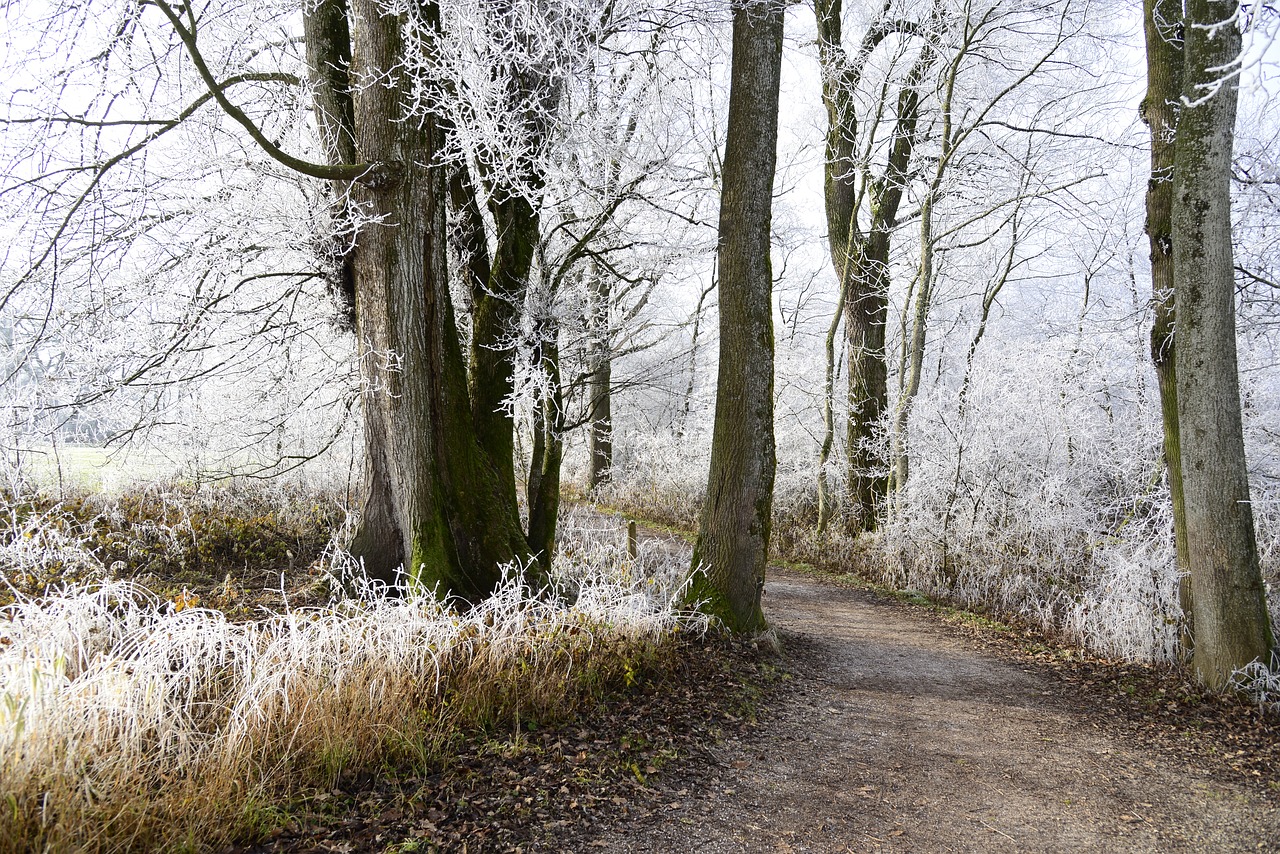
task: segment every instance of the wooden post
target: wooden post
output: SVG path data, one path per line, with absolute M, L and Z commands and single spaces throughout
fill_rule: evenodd
M 627 553 L 629 558 L 635 559 L 638 552 L 637 529 L 635 520 L 629 520 L 627 527 Z

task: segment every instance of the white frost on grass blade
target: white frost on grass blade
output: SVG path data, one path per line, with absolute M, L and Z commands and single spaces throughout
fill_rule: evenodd
M 0 774 L 13 807 L 0 822 L 0 838 L 57 847 L 116 847 L 120 835 L 145 842 L 166 825 L 228 832 L 256 799 L 408 755 L 425 755 L 457 725 L 563 711 L 592 687 L 616 678 L 668 643 L 682 629 L 705 630 L 705 619 L 676 611 L 670 585 L 649 579 L 674 577 L 673 561 L 652 560 L 648 575 L 579 531 L 571 531 L 571 552 L 557 567 L 576 595 L 573 605 L 537 596 L 510 573 L 493 597 L 468 611 L 422 596 L 338 600 L 326 607 L 290 610 L 249 622 L 232 622 L 218 611 L 178 607 L 127 581 L 75 586 L 0 609 Z
M 1274 654 L 1269 668 L 1261 661 L 1256 661 L 1233 673 L 1232 684 L 1233 688 L 1257 703 L 1262 710 L 1280 716 L 1280 654 Z

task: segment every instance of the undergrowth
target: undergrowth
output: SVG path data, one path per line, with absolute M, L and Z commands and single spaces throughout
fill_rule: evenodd
M 1041 484 L 1048 497 L 1008 493 L 957 512 L 954 486 L 932 494 L 927 485 L 908 491 L 901 506 L 872 533 L 849 534 L 845 519 L 837 515 L 824 535 L 816 534 L 816 513 L 805 489 L 793 482 L 775 499 L 770 560 L 811 565 L 828 572 L 856 577 L 890 592 L 919 594 L 943 607 L 954 606 L 983 619 L 1029 627 L 1045 637 L 1109 660 L 1176 665 L 1187 655 L 1181 643 L 1182 620 L 1168 506 L 1150 495 L 1126 512 L 1108 515 L 1099 510 L 1063 521 L 1068 508 L 1089 506 L 1087 501 L 1072 499 L 1066 486 L 1055 492 Z M 653 464 L 646 456 L 614 468 L 614 479 L 591 496 L 618 512 L 688 530 L 697 525 L 699 491 L 678 466 Z M 1255 662 L 1236 675 L 1238 693 L 1273 713 L 1280 712 L 1280 666 Z M 1280 554 L 1280 521 L 1274 513 L 1258 513 L 1259 540 L 1274 624 L 1280 625 L 1280 577 L 1275 555 Z
M 139 579 L 154 589 L 158 581 L 173 586 L 207 586 L 233 575 L 292 570 L 309 564 L 322 553 L 345 514 L 335 497 L 261 485 L 240 485 L 217 488 L 172 483 L 151 485 L 118 495 L 94 493 L 55 499 L 40 493 L 0 493 L 5 510 L 0 516 L 0 555 L 6 588 L 0 591 L 0 605 L 18 595 L 31 597 L 59 585 L 120 578 Z
M 0 769 L 5 801 L 0 813 L 0 850 L 207 850 L 257 839 L 280 819 L 279 806 L 310 789 L 395 768 L 422 768 L 446 761 L 461 732 L 556 720 L 669 660 L 684 633 L 705 631 L 705 621 L 673 606 L 684 570 L 657 553 L 628 558 L 616 535 L 570 522 L 555 569 L 564 597 L 531 590 L 511 571 L 494 596 L 470 610 L 401 591 L 366 589 L 359 596 L 237 620 L 220 611 L 160 595 L 137 582 L 100 574 L 97 514 L 86 525 L 71 507 L 13 510 L 23 524 L 3 542 L 4 574 L 64 570 L 57 585 L 37 594 L 11 586 L 12 602 L 0 610 Z M 328 569 L 337 573 L 343 554 L 331 549 Z

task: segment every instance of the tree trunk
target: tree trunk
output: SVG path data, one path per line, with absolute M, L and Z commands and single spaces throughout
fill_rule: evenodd
M 606 277 L 593 265 L 591 272 L 591 292 L 589 357 L 591 373 L 588 379 L 588 452 L 589 456 L 588 489 L 594 490 L 609 480 L 613 460 L 611 396 L 611 371 L 612 367 L 610 337 L 608 319 L 611 294 Z
M 1188 0 L 1185 32 L 1184 105 L 1178 120 L 1172 217 L 1177 316 L 1175 363 L 1187 530 L 1188 562 L 1192 577 L 1195 643 L 1193 665 L 1203 683 L 1216 690 L 1228 685 L 1233 671 L 1261 658 L 1267 664 L 1274 644 L 1260 572 L 1243 446 L 1236 352 L 1234 291 L 1230 199 L 1230 172 L 1238 88 L 1236 78 L 1221 79 L 1238 60 L 1241 47 L 1237 3 L 1224 0 Z
M 693 556 L 694 574 L 688 595 L 735 632 L 761 630 L 766 626 L 761 605 L 769 540 L 775 461 L 773 402 L 773 348 L 772 277 L 770 257 L 771 202 L 775 170 L 779 90 L 785 5 L 736 0 L 733 7 L 733 39 L 729 112 L 719 226 L 720 336 L 718 387 L 707 494 Z
M 588 488 L 593 490 L 610 481 L 613 462 L 611 399 L 611 360 L 604 355 L 597 362 L 589 380 L 588 393 L 590 397 L 588 445 L 589 462 Z
M 883 420 L 887 407 L 887 356 L 885 348 L 889 280 L 887 267 L 888 235 L 877 247 L 869 246 L 855 261 L 844 306 L 847 349 L 847 411 L 846 434 L 847 474 L 851 504 L 851 531 L 875 531 L 887 488 L 887 466 Z
M 398 164 L 383 181 L 354 184 L 352 199 L 378 221 L 361 228 L 353 249 L 358 345 L 363 388 L 366 452 L 365 506 L 352 550 L 372 577 L 389 580 L 401 566 L 415 584 L 473 599 L 486 595 L 498 581 L 499 565 L 527 552 L 527 544 L 519 527 L 514 490 L 482 451 L 472 427 L 465 370 L 446 275 L 445 177 L 443 167 L 433 164 L 443 136 L 435 121 L 405 122 L 406 93 L 386 84 L 404 61 L 403 22 L 372 0 L 352 0 L 353 138 L 358 152 L 371 162 Z M 435 26 L 436 7 L 426 5 L 427 26 Z
M 449 176 L 449 192 L 451 219 L 450 236 L 456 264 L 456 273 L 465 285 L 465 293 L 469 303 L 466 309 L 474 315 L 475 306 L 481 301 L 491 275 L 491 265 L 488 243 L 483 216 L 477 200 L 475 187 L 469 168 L 464 164 L 456 164 Z M 446 133 L 452 131 L 446 127 Z
M 332 164 L 360 162 L 353 135 L 354 109 L 350 86 L 351 41 L 345 0 L 319 0 L 312 6 L 304 5 L 304 36 L 310 76 L 314 94 L 314 112 L 327 161 Z M 354 261 L 343 233 L 350 227 L 350 219 L 346 204 L 347 183 L 343 182 L 326 188 L 335 225 L 335 233 L 331 250 L 337 266 L 331 285 L 339 302 L 343 326 L 352 332 L 356 328 Z
M 529 510 L 528 539 L 545 573 L 550 571 L 555 545 L 556 526 L 560 494 L 560 478 L 563 455 L 563 415 L 559 355 L 555 329 L 549 323 L 539 344 L 543 366 L 548 372 L 548 394 L 541 399 L 535 409 L 533 429 L 534 444 L 527 487 L 527 499 Z
M 523 303 L 539 235 L 539 215 L 527 199 L 519 195 L 492 199 L 490 206 L 497 234 L 497 243 L 487 287 L 479 291 L 474 307 L 470 386 L 472 413 L 481 447 L 492 460 L 502 481 L 509 481 L 514 493 L 514 420 L 503 407 L 513 390 L 513 354 L 519 310 Z
M 893 465 L 892 488 L 896 496 L 900 496 L 909 476 L 909 456 L 907 432 L 911 408 L 920 388 L 927 334 L 928 315 L 931 307 L 934 250 L 932 226 L 933 196 L 930 192 L 921 204 L 921 257 L 917 279 L 917 288 L 905 368 L 905 378 L 896 405 L 891 437 L 891 458 Z
M 824 341 L 825 358 L 822 414 L 823 418 L 823 437 L 819 447 L 817 485 L 818 514 L 817 525 L 817 536 L 822 537 L 825 533 L 834 510 L 828 483 L 827 466 L 833 447 L 835 431 L 834 404 L 834 374 L 836 361 L 835 342 L 846 296 L 843 287 L 838 296 L 837 304 Z
M 885 456 L 882 419 L 887 407 L 887 355 L 885 344 L 888 301 L 891 234 L 897 223 L 897 213 L 907 184 L 917 137 L 920 95 L 917 87 L 934 60 L 934 49 L 929 42 L 908 75 L 899 94 L 892 142 L 885 172 L 872 186 L 872 218 L 869 232 L 861 248 L 845 306 L 849 351 L 850 414 L 848 437 L 850 444 L 850 474 L 855 490 L 855 507 L 862 522 L 859 530 L 875 530 L 877 513 L 888 490 L 888 468 Z M 904 466 L 905 457 L 895 454 L 889 458 Z M 855 358 L 860 375 L 854 377 Z M 860 473 L 854 480 L 854 468 Z
M 1182 638 L 1186 651 L 1192 648 L 1192 618 L 1191 583 L 1187 562 L 1187 538 L 1178 416 L 1174 350 L 1175 308 L 1174 294 L 1175 280 L 1172 231 L 1173 180 L 1178 104 L 1182 91 L 1182 0 L 1144 0 L 1144 25 L 1149 89 L 1139 110 L 1151 133 L 1151 173 L 1146 196 L 1146 231 L 1149 239 L 1152 279 L 1154 322 L 1149 342 L 1160 394 L 1164 443 L 1164 456 L 1173 507 L 1177 567 L 1180 573 L 1179 595 L 1184 620 Z
M 864 36 L 856 59 L 851 62 L 842 45 L 842 0 L 818 0 L 815 6 L 824 100 L 828 115 L 824 185 L 829 248 L 836 274 L 845 323 L 847 372 L 846 461 L 851 514 L 849 527 L 855 532 L 875 530 L 887 487 L 887 464 L 882 420 L 887 408 L 887 355 L 885 351 L 891 236 L 910 171 L 917 135 L 920 82 L 935 58 L 933 42 L 927 42 L 898 92 L 893 135 L 884 172 L 871 184 L 869 222 L 865 234 L 859 230 L 858 215 L 863 199 L 858 187 L 859 167 L 856 92 L 865 60 L 891 32 L 919 33 L 918 26 L 886 19 L 877 20 Z M 820 449 L 819 500 L 819 528 L 825 530 L 829 509 L 823 470 L 833 436 L 828 426 Z M 828 347 L 828 374 L 834 353 Z

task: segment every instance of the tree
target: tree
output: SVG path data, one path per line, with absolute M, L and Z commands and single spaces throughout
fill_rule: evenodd
M 364 429 L 366 471 L 361 520 L 352 548 L 370 575 L 390 582 L 402 566 L 416 584 L 472 598 L 485 595 L 498 580 L 501 565 L 531 552 L 517 512 L 509 414 L 501 409 L 512 375 L 511 315 L 519 310 L 537 235 L 537 162 L 493 156 L 482 170 L 492 214 L 500 225 L 495 261 L 471 291 L 474 318 L 457 315 L 446 272 L 446 189 L 452 176 L 450 137 L 458 134 L 462 84 L 479 79 L 496 90 L 495 101 L 524 120 L 506 123 L 534 155 L 555 113 L 562 54 L 545 54 L 541 63 L 465 69 L 442 62 L 461 40 L 446 37 L 441 5 L 322 0 L 307 5 L 298 39 L 294 4 L 156 3 L 99 3 L 94 15 L 119 18 L 118 27 L 93 26 L 69 54 L 67 83 L 39 104 L 31 94 L 11 102 L 10 116 L 40 106 L 45 114 L 9 120 L 31 128 L 77 127 L 90 146 L 68 147 L 69 168 L 41 168 L 29 158 L 52 134 L 19 153 L 22 176 L 8 183 L 9 199 L 21 191 L 61 203 L 61 226 L 31 228 L 45 247 L 14 287 L 32 290 L 46 277 L 67 279 L 68 246 L 87 243 L 84 259 L 132 251 L 170 217 L 164 193 L 132 191 L 140 201 L 132 210 L 103 194 L 103 177 L 122 163 L 149 179 L 165 134 L 211 137 L 210 144 L 192 149 L 212 161 L 267 163 L 274 182 L 298 181 L 314 192 L 331 223 L 317 223 L 330 275 L 353 320 Z M 568 24 L 553 14 L 520 18 L 552 27 L 569 55 L 579 51 L 581 31 L 595 32 L 602 16 L 589 6 L 567 8 Z M 52 8 L 44 28 L 52 43 L 63 26 L 80 37 L 81 3 Z M 300 102 L 309 95 L 321 151 L 314 157 L 298 110 L 275 110 L 274 105 Z M 205 342 L 187 335 L 161 351 L 155 362 Z M 101 91 L 84 108 L 75 95 L 96 72 Z M 288 325 L 268 298 L 257 309 L 268 316 L 267 329 Z M 199 278 L 221 284 L 227 270 L 210 267 Z M 525 31 L 509 25 L 500 31 L 519 42 Z M 83 192 L 66 176 L 87 176 Z M 493 9 L 497 18 L 513 14 L 508 4 Z M 102 230 L 103 217 L 126 227 Z M 206 185 L 222 186 L 223 174 L 213 174 Z M 213 307 L 226 300 L 218 293 L 204 301 Z M 83 51 L 99 35 L 103 49 Z M 129 376 L 155 372 L 151 362 Z M 174 257 L 184 256 L 177 244 L 165 248 Z M 478 245 L 488 256 L 481 223 Z
M 1146 194 L 1146 229 L 1150 250 L 1154 322 L 1150 335 L 1150 352 L 1156 371 L 1161 403 L 1165 463 L 1173 509 L 1177 566 L 1182 574 L 1179 593 L 1184 617 L 1184 647 L 1191 649 L 1190 621 L 1193 613 L 1190 576 L 1187 565 L 1187 542 L 1175 366 L 1175 282 L 1172 229 L 1173 181 L 1177 119 L 1183 77 L 1182 0 L 1145 0 L 1143 9 L 1148 89 L 1139 111 L 1151 134 L 1150 177 Z
M 912 174 L 921 96 L 919 86 L 936 59 L 931 29 L 938 21 L 914 22 L 892 16 L 890 2 L 864 36 L 853 59 L 848 56 L 843 44 L 843 0 L 818 0 L 815 4 L 823 100 L 828 116 L 824 181 L 829 250 L 838 281 L 838 303 L 826 340 L 827 363 L 824 396 L 824 433 L 818 461 L 818 529 L 824 531 L 833 510 L 825 470 L 834 440 L 833 383 L 836 331 L 843 318 L 847 351 L 847 387 L 846 453 L 852 524 L 855 530 L 874 530 L 887 482 L 887 466 L 880 436 L 888 395 L 885 332 L 888 310 L 891 237 L 898 224 L 898 211 Z M 900 86 L 895 106 L 891 136 L 881 174 L 869 179 L 869 167 L 881 115 L 888 107 L 890 87 L 886 81 L 864 134 L 866 150 L 859 150 L 858 90 L 865 67 L 874 50 L 893 35 L 924 37 L 925 44 Z
M 1191 574 L 1194 642 L 1192 665 L 1202 682 L 1213 688 L 1227 687 L 1234 671 L 1260 659 L 1266 665 L 1275 646 L 1260 569 L 1243 443 L 1236 347 L 1230 179 L 1241 48 L 1240 5 L 1232 0 L 1188 0 L 1185 7 L 1182 104 L 1177 124 L 1172 215 L 1176 316 L 1175 370 L 1187 536 L 1187 563 Z
M 766 626 L 761 606 L 770 531 L 775 460 L 773 409 L 773 322 L 770 236 L 785 7 L 781 2 L 736 0 L 733 5 L 733 39 L 730 96 L 719 227 L 720 339 L 717 395 L 707 493 L 693 555 L 694 574 L 688 594 L 733 631 L 754 631 Z
M 1018 121 L 997 111 L 1055 62 L 1061 61 L 1068 43 L 1083 31 L 1087 17 L 1075 4 L 1024 5 L 998 2 L 983 8 L 967 3 L 951 24 L 959 38 L 949 53 L 939 86 L 937 151 L 921 192 L 919 215 L 919 264 L 906 301 L 914 300 L 909 325 L 903 317 L 902 358 L 898 373 L 899 388 L 890 435 L 890 490 L 899 496 L 908 481 L 910 458 L 908 436 L 910 412 L 921 385 L 930 313 L 938 280 L 936 264 L 943 235 L 937 232 L 938 208 L 945 199 L 948 176 L 966 152 L 980 139 L 1002 153 L 1013 148 L 1007 139 L 999 140 L 996 135 L 1071 135 L 1053 124 L 1053 106 L 1044 105 Z M 987 65 L 1006 74 L 991 81 L 995 91 L 961 107 L 956 93 L 964 72 L 974 59 L 983 62 L 985 53 L 1010 34 L 1023 38 L 1030 34 L 1027 27 L 1043 20 L 1050 22 L 1043 48 L 1025 52 L 1029 61 L 1022 66 Z M 977 221 L 1017 201 L 1013 199 L 999 199 L 976 217 Z M 1069 188 L 1081 179 L 1073 179 L 1064 186 L 1039 188 L 1036 193 L 1047 194 Z
M 412 80 L 395 71 L 408 63 L 407 32 L 417 32 L 428 52 L 440 35 L 439 8 L 431 3 L 392 14 L 375 0 L 333 1 L 308 17 L 309 59 L 317 91 L 317 121 L 326 132 L 331 171 L 344 167 L 333 161 L 353 152 L 360 167 L 350 188 L 351 203 L 364 217 L 351 248 L 364 421 L 366 475 L 360 527 L 351 548 L 371 576 L 390 580 L 401 566 L 417 584 L 472 598 L 485 595 L 497 583 L 500 566 L 529 551 L 519 522 L 508 446 L 478 428 L 475 408 L 448 285 L 446 258 L 446 175 L 442 157 L 445 127 L 437 115 L 412 116 Z M 480 325 L 473 333 L 473 350 L 493 341 L 499 332 Z M 189 29 L 183 39 L 194 61 L 197 57 L 194 15 L 188 6 Z M 182 34 L 178 13 L 159 3 Z M 344 92 L 340 70 L 348 66 L 351 84 Z

